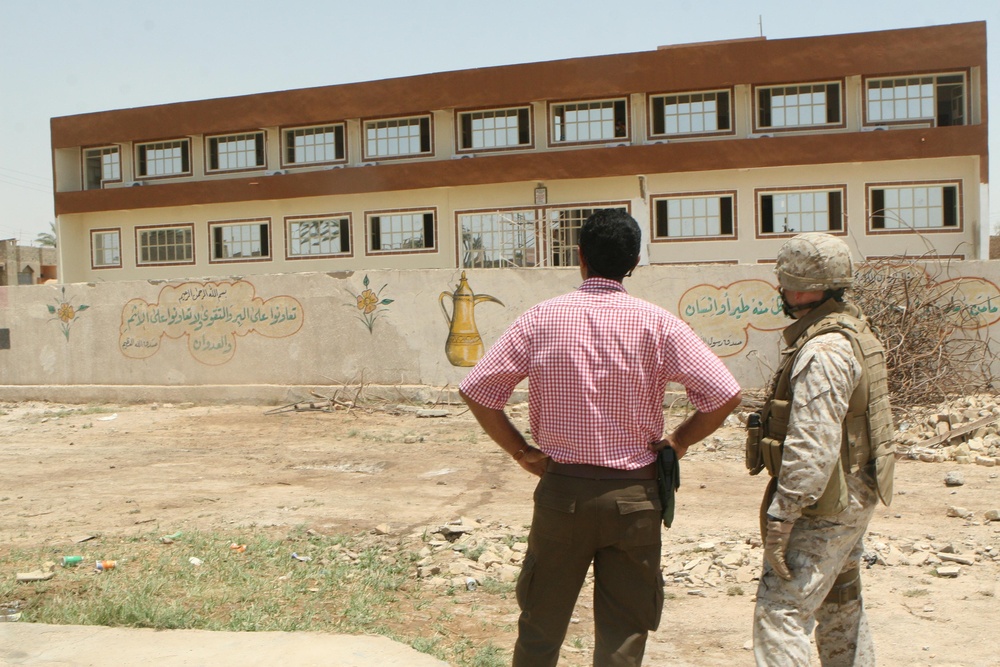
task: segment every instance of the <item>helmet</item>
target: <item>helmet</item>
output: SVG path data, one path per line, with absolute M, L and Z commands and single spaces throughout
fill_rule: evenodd
M 825 233 L 802 233 L 788 240 L 778 252 L 775 270 L 781 288 L 793 291 L 824 291 L 850 287 L 853 281 L 853 266 L 848 246 L 843 240 Z

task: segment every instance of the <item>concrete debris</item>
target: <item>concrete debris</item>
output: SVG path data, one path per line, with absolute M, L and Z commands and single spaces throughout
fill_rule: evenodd
M 950 461 L 962 464 L 974 464 L 993 467 L 1000 465 L 1000 400 L 995 396 L 983 394 L 963 397 L 928 409 L 913 408 L 905 419 L 898 424 L 895 439 L 898 451 L 912 459 L 926 462 L 939 463 Z
M 413 575 L 422 586 L 470 593 L 481 588 L 500 585 L 513 587 L 518 578 L 525 555 L 527 530 L 498 523 L 485 523 L 464 517 L 414 532 L 393 543 L 395 547 L 410 550 L 419 557 L 414 564 Z M 762 550 L 757 536 L 744 534 L 705 533 L 674 541 L 668 533 L 664 537 L 661 566 L 667 593 L 697 597 L 722 597 L 734 586 L 754 587 L 762 568 Z M 977 544 L 970 540 L 957 543 L 940 541 L 929 535 L 921 539 L 910 539 L 869 532 L 864 560 L 868 567 L 896 567 L 931 568 L 941 577 L 956 578 L 964 567 L 982 568 L 985 564 L 1000 565 L 1000 547 Z M 592 570 L 586 579 L 585 588 L 594 586 Z M 962 508 L 951 508 L 964 517 L 972 513 Z M 590 593 L 585 593 L 580 599 L 589 599 Z
M 950 517 L 965 518 L 971 518 L 974 516 L 974 512 L 963 507 L 952 506 L 948 508 L 946 515 Z
M 943 561 L 948 562 L 952 562 L 964 565 L 973 565 L 976 561 L 974 557 L 959 555 L 960 554 L 938 553 L 937 557 Z
M 951 471 L 946 474 L 944 480 L 945 485 L 949 487 L 955 487 L 964 485 L 964 478 L 960 472 L 955 471 Z

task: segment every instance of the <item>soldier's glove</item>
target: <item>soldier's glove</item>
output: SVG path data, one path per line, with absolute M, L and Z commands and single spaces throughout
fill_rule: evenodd
M 768 516 L 767 527 L 767 532 L 764 547 L 764 557 L 778 576 L 785 580 L 791 580 L 792 576 L 785 559 L 790 537 L 794 522 L 775 520 Z

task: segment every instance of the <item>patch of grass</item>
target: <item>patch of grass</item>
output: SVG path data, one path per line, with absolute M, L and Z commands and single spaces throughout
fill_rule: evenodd
M 503 667 L 508 664 L 505 652 L 490 642 L 475 649 L 471 657 L 463 660 L 462 664 L 471 667 Z
M 909 589 L 901 593 L 906 597 L 914 598 L 917 597 L 923 597 L 929 595 L 929 591 L 926 589 Z
M 104 414 L 120 411 L 120 408 L 116 408 L 97 405 L 86 405 L 88 406 L 73 408 L 63 408 L 55 410 L 45 410 L 35 415 L 39 418 L 59 418 L 76 415 L 81 415 Z
M 745 594 L 743 588 L 737 585 L 729 587 L 725 593 L 729 596 L 741 596 Z
M 488 549 L 486 544 L 473 545 L 464 545 L 456 550 L 460 552 L 467 558 L 474 561 L 478 561 L 479 557 Z
M 491 667 L 508 663 L 509 655 L 492 644 L 476 645 L 464 632 L 467 617 L 434 606 L 442 590 L 424 586 L 415 578 L 417 553 L 384 547 L 368 534 L 325 536 L 297 527 L 286 532 L 271 528 L 252 527 L 212 532 L 185 531 L 171 545 L 160 542 L 161 533 L 98 539 L 66 549 L 50 546 L 10 549 L 0 546 L 0 571 L 9 573 L 35 570 L 48 561 L 60 562 L 63 555 L 81 555 L 84 563 L 72 568 L 58 567 L 54 579 L 30 584 L 17 583 L 13 576 L 0 578 L 0 603 L 18 607 L 26 622 L 168 629 L 199 629 L 221 631 L 310 631 L 353 634 L 379 634 L 400 641 L 458 667 Z M 474 603 L 506 605 L 513 584 L 482 585 L 474 592 L 451 590 L 453 596 L 475 595 Z M 435 607 L 440 610 L 429 624 L 437 630 L 427 635 L 427 623 L 413 621 Z M 99 559 L 117 559 L 117 567 L 98 574 L 93 565 Z M 494 637 L 506 632 L 497 621 L 486 630 Z M 246 552 L 230 550 L 230 544 L 247 544 Z M 292 557 L 292 553 L 311 559 L 303 562 Z M 197 566 L 189 561 L 194 556 L 203 562 Z
M 494 579 L 482 579 L 479 585 L 480 589 L 489 594 L 505 597 L 515 592 L 516 582 L 504 582 Z

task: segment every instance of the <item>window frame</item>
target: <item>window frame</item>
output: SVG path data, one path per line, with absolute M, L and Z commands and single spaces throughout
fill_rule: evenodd
M 122 268 L 122 240 L 121 227 L 115 228 L 100 228 L 90 230 L 90 249 L 91 267 L 93 270 L 116 269 Z M 107 263 L 97 264 L 95 237 L 99 235 L 102 236 L 108 236 L 113 234 L 117 236 L 118 246 L 118 260 L 117 264 Z
M 173 224 L 165 224 L 136 226 L 134 230 L 135 238 L 135 251 L 136 267 L 149 267 L 195 265 L 197 256 L 193 223 L 175 223 Z M 186 230 L 190 241 L 191 259 L 180 261 L 142 261 L 141 256 L 143 248 L 141 241 L 142 233 L 161 230 Z
M 428 113 L 409 115 L 361 119 L 362 157 L 364 162 L 373 162 L 434 157 L 435 153 L 433 115 Z M 369 154 L 368 149 L 369 142 L 368 135 L 369 125 L 374 124 L 391 122 L 392 121 L 415 121 L 420 127 L 420 135 L 421 151 L 416 153 L 407 153 L 392 155 Z M 423 150 L 426 143 L 427 149 Z M 426 137 L 424 132 L 426 127 Z
M 623 97 L 616 97 L 589 99 L 580 99 L 557 101 L 550 101 L 547 106 L 547 123 L 548 147 L 606 144 L 630 143 L 632 133 L 630 113 L 630 99 L 628 95 Z M 588 104 L 593 105 L 602 104 L 609 102 L 613 104 L 622 103 L 623 107 L 622 116 L 625 123 L 625 136 L 614 136 L 610 138 L 606 138 L 579 140 L 561 140 L 557 138 L 556 125 L 556 109 L 571 105 L 581 105 Z M 616 106 L 612 106 L 616 119 L 618 114 Z
M 971 116 L 970 73 L 968 69 L 962 70 L 892 76 L 864 76 L 862 83 L 862 102 L 863 124 L 866 127 L 893 126 L 940 127 L 969 125 Z M 934 96 L 934 116 L 928 117 L 872 120 L 870 112 L 870 84 L 875 82 L 898 81 L 909 79 L 929 78 L 933 78 Z M 961 76 L 962 96 L 962 122 L 945 125 L 940 125 L 938 107 L 939 78 Z
M 715 190 L 711 191 L 681 192 L 677 193 L 663 193 L 650 196 L 650 242 L 655 243 L 678 243 L 716 241 L 739 241 L 738 208 L 738 190 Z M 658 234 L 659 226 L 659 219 L 658 202 L 674 200 L 705 199 L 709 198 L 730 199 L 730 224 L 732 228 L 731 234 L 682 236 L 674 237 Z M 721 207 L 720 209 L 720 233 L 725 222 L 721 218 Z
M 271 217 L 261 217 L 259 218 L 232 219 L 208 221 L 207 225 L 208 233 L 208 264 L 222 264 L 268 262 L 273 260 L 273 239 Z M 266 253 L 262 250 L 261 255 L 255 255 L 224 258 L 216 256 L 216 245 L 225 241 L 216 239 L 216 230 L 221 230 L 225 228 L 242 227 L 253 227 L 258 226 L 262 232 L 261 241 L 262 246 L 266 244 Z M 266 231 L 266 236 L 262 233 Z
M 462 210 L 455 211 L 456 247 L 456 267 L 470 269 L 494 269 L 535 268 L 543 266 L 544 234 L 540 231 L 544 222 L 540 208 L 531 206 L 521 207 L 493 208 Z M 503 214 L 529 214 L 533 215 L 532 226 L 532 232 L 534 236 L 534 246 L 523 245 L 519 247 L 526 249 L 532 247 L 534 248 L 534 262 L 523 266 L 515 264 L 488 267 L 484 266 L 466 265 L 464 261 L 462 218 L 468 216 L 505 215 Z M 508 261 L 502 257 L 497 262 Z M 525 258 L 530 254 L 525 251 Z
M 188 137 L 139 142 L 134 145 L 135 179 L 156 180 L 191 176 L 193 172 L 191 158 L 191 141 Z M 140 157 L 144 149 L 150 146 L 166 145 L 175 143 L 180 144 L 182 149 L 181 159 L 182 171 L 151 175 L 141 171 L 144 164 L 148 164 L 148 160 Z M 186 170 L 183 169 L 185 162 L 187 166 Z
M 833 184 L 829 185 L 754 188 L 755 212 L 755 232 L 757 238 L 762 239 L 789 238 L 803 232 L 796 231 L 764 232 L 764 207 L 762 199 L 765 196 L 811 193 L 825 193 L 830 194 L 836 192 L 840 194 L 840 216 L 841 228 L 836 230 L 816 230 L 835 236 L 846 236 L 848 232 L 847 215 L 847 184 Z
M 690 138 L 702 138 L 712 136 L 730 136 L 735 135 L 734 89 L 726 88 L 689 91 L 655 93 L 648 95 L 647 108 L 647 136 L 652 141 L 676 140 Z M 729 128 L 706 131 L 670 133 L 665 131 L 661 133 L 654 132 L 655 124 L 657 119 L 655 110 L 656 100 L 689 95 L 719 94 L 724 92 L 728 98 L 727 110 L 728 114 Z M 716 117 L 717 124 L 719 117 L 717 108 Z
M 259 130 L 246 130 L 248 131 L 208 135 L 204 136 L 204 159 L 205 175 L 211 175 L 215 174 L 266 170 L 267 166 L 266 132 Z M 229 140 L 229 142 L 236 142 L 250 136 L 254 137 L 254 150 L 255 156 L 259 163 L 251 166 L 223 167 L 212 167 L 212 160 L 219 162 L 218 145 L 223 140 Z
M 82 158 L 82 166 L 81 177 L 83 190 L 94 190 L 103 189 L 107 183 L 119 183 L 123 182 L 122 147 L 117 144 L 109 144 L 109 145 L 86 147 L 82 149 L 81 160 Z M 95 187 L 88 187 L 88 164 L 89 154 L 100 151 L 99 157 L 101 158 L 101 178 L 99 184 Z M 118 155 L 118 177 L 114 179 L 103 179 L 103 173 L 104 164 L 103 159 L 106 151 L 113 151 Z
M 631 204 L 628 200 L 603 202 L 571 203 L 542 207 L 539 223 L 543 251 L 541 255 L 544 261 L 536 266 L 550 268 L 579 268 L 579 231 L 582 227 L 589 214 L 579 218 L 579 225 L 570 228 L 576 230 L 575 241 L 567 244 L 566 248 L 560 250 L 561 256 L 569 257 L 567 263 L 556 264 L 554 250 L 555 246 L 552 221 L 552 213 L 556 211 L 590 211 L 590 215 L 597 210 L 617 208 L 623 210 L 631 216 Z M 536 245 L 539 243 L 536 237 Z
M 953 180 L 915 181 L 885 182 L 866 183 L 866 232 L 871 235 L 902 234 L 911 234 L 964 233 L 964 208 L 963 183 L 961 179 Z M 956 225 L 950 226 L 946 225 L 930 227 L 906 227 L 889 228 L 875 226 L 876 219 L 874 205 L 874 191 L 890 189 L 908 189 L 928 187 L 954 188 L 954 213 Z
M 348 258 L 354 256 L 354 245 L 352 217 L 350 213 L 334 213 L 326 214 L 286 216 L 283 222 L 285 237 L 285 259 L 294 261 L 339 258 Z M 292 246 L 293 236 L 291 226 L 294 224 L 312 221 L 324 221 L 327 220 L 338 220 L 342 235 L 346 225 L 349 250 L 336 253 L 298 254 L 292 253 Z
M 462 154 L 519 150 L 526 150 L 534 148 L 535 143 L 533 115 L 534 111 L 531 105 L 515 105 L 507 107 L 494 107 L 467 109 L 456 111 L 455 133 L 456 137 L 456 153 Z M 517 131 L 519 135 L 527 133 L 527 142 L 510 145 L 487 147 L 480 147 L 464 146 L 464 117 L 476 114 L 503 112 L 510 112 L 517 111 L 518 125 Z M 524 120 L 525 126 L 521 127 L 522 113 L 526 116 Z
M 375 256 L 426 254 L 439 253 L 440 241 L 438 213 L 437 207 L 421 207 L 409 209 L 388 209 L 372 210 L 364 212 L 365 230 L 365 256 Z M 418 248 L 404 248 L 385 250 L 373 248 L 372 237 L 374 230 L 373 218 L 379 218 L 379 233 L 381 237 L 381 218 L 386 216 L 401 215 L 414 215 L 419 214 L 424 216 L 423 227 L 424 238 L 426 243 L 426 235 L 428 228 L 427 214 L 432 216 L 431 227 L 433 234 L 433 245 L 429 247 L 425 245 Z
M 320 165 L 341 164 L 346 163 L 348 159 L 348 141 L 345 121 L 325 123 L 313 125 L 285 127 L 280 129 L 281 143 L 281 159 L 280 163 L 282 168 L 301 168 Z M 290 150 L 294 150 L 294 146 L 289 143 L 289 135 L 295 132 L 311 130 L 324 130 L 328 128 L 334 130 L 334 153 L 338 145 L 342 150 L 342 156 L 329 160 L 302 161 L 298 162 L 288 160 Z
M 781 84 L 756 85 L 752 86 L 753 113 L 752 124 L 754 133 L 825 131 L 846 128 L 846 112 L 845 83 L 843 79 L 805 82 L 793 82 Z M 779 126 L 762 124 L 761 113 L 762 109 L 761 100 L 761 94 L 765 91 L 771 91 L 777 89 L 787 89 L 808 86 L 836 86 L 838 97 L 836 104 L 832 106 L 829 98 L 825 104 L 828 118 L 831 108 L 837 109 L 838 118 L 836 122 L 827 121 L 823 123 L 784 125 Z M 768 110 L 769 114 L 773 112 L 773 107 Z

